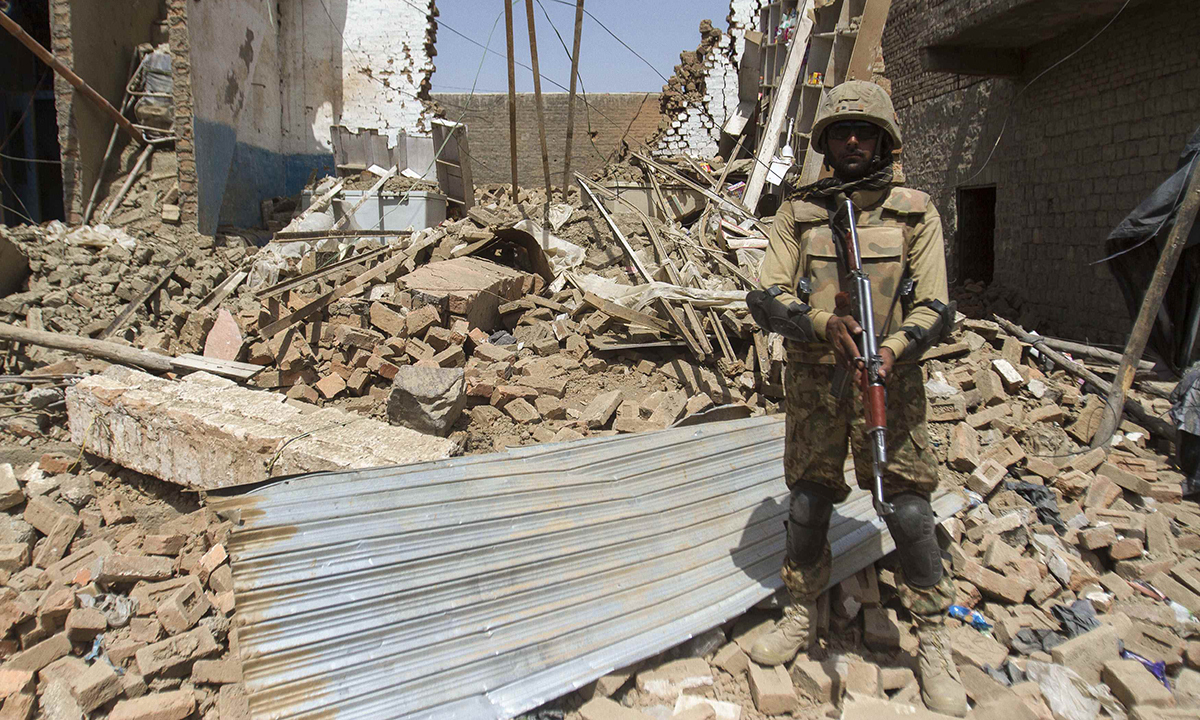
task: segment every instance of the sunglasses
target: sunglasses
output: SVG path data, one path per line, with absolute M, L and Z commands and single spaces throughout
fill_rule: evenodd
M 836 123 L 830 126 L 827 131 L 830 138 L 839 142 L 848 140 L 852 135 L 861 141 L 868 141 L 877 139 L 881 132 L 879 127 L 872 123 L 852 121 Z

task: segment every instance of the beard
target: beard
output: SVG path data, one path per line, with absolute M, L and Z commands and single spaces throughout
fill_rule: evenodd
M 871 173 L 875 163 L 875 158 L 864 154 L 853 153 L 845 155 L 840 158 L 834 158 L 827 156 L 828 161 L 833 170 L 836 177 L 842 180 L 849 181 L 859 180 Z

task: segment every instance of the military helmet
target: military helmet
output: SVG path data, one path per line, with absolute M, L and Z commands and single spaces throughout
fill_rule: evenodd
M 822 99 L 817 111 L 811 137 L 814 149 L 823 154 L 827 152 L 824 135 L 827 128 L 834 123 L 846 120 L 861 120 L 868 121 L 882 128 L 891 137 L 893 149 L 901 146 L 901 135 L 895 111 L 890 96 L 881 86 L 865 81 L 847 81 L 829 90 Z

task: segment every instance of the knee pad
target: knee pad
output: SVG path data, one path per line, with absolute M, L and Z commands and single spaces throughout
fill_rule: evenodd
M 890 499 L 895 511 L 884 518 L 897 547 L 897 552 L 906 581 L 915 587 L 926 588 L 934 586 L 941 580 L 943 572 L 941 553 L 935 534 L 935 517 L 928 499 L 915 493 L 902 493 Z
M 827 540 L 833 505 L 827 497 L 801 484 L 792 488 L 787 526 L 787 555 L 793 564 L 802 566 L 811 565 L 821 559 Z

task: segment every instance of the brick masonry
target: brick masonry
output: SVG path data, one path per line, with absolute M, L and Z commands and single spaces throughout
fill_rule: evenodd
M 894 0 L 882 44 L 905 137 L 903 162 L 911 185 L 931 193 L 943 218 L 954 278 L 954 240 L 957 227 L 956 190 L 961 187 L 996 185 L 995 280 L 1021 298 L 1021 322 L 1050 331 L 1096 340 L 1121 341 L 1131 322 L 1110 271 L 1092 263 L 1104 256 L 1104 237 L 1141 199 L 1173 171 L 1184 141 L 1197 124 L 1196 99 L 1200 90 L 1200 48 L 1193 40 L 1200 31 L 1200 17 L 1188 0 L 1133 5 L 1095 41 L 1019 93 L 1021 87 L 1092 37 L 1103 23 L 1078 26 L 1027 51 L 1024 75 L 1015 81 L 926 72 L 921 68 L 920 49 L 945 34 L 955 20 L 944 11 L 945 0 Z M 996 0 L 971 0 L 955 4 L 955 17 L 968 17 Z M 992 160 L 977 174 L 1007 117 L 1005 132 Z
M 660 119 L 658 93 L 623 93 L 601 94 L 589 93 L 586 108 L 580 95 L 577 99 L 571 169 L 587 175 L 602 168 L 623 142 L 638 148 L 658 129 Z M 467 94 L 434 93 L 432 98 L 444 108 L 446 118 L 464 121 L 468 126 L 473 178 L 476 183 L 511 183 L 507 93 L 476 93 L 472 98 Z M 544 183 L 535 101 L 533 93 L 517 93 L 518 176 L 520 185 L 527 187 L 542 187 Z M 552 183 L 561 184 L 564 162 L 568 93 L 543 93 Z

